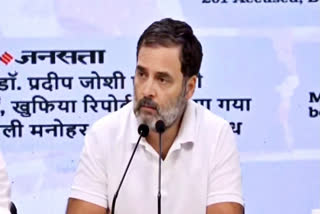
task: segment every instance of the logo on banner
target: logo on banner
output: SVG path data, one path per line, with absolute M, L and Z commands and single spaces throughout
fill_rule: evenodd
M 7 65 L 13 60 L 19 64 L 37 64 L 42 62 L 46 62 L 50 64 L 55 64 L 59 63 L 68 64 L 82 64 L 86 65 L 91 64 L 104 64 L 104 58 L 105 50 L 22 50 L 20 58 L 15 58 L 7 52 L 3 52 L 5 53 L 0 56 L 0 61 Z
M 5 54 L 1 55 L 0 60 L 1 61 L 6 65 L 7 65 L 13 60 L 13 56 L 8 53 L 9 52 L 5 52 L 3 53 Z

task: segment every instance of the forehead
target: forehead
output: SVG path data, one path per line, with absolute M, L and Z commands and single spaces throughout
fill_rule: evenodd
M 158 46 L 142 46 L 140 49 L 137 60 L 137 66 L 145 68 L 146 70 L 155 71 L 165 71 L 170 72 L 177 71 L 182 74 L 181 71 L 181 64 L 180 59 L 181 47 L 179 46 L 175 46 L 167 47 L 156 45 Z

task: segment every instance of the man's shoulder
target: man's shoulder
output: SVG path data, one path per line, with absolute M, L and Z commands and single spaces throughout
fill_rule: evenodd
M 223 127 L 229 124 L 225 119 L 217 115 L 208 109 L 201 105 L 193 101 L 189 103 L 191 103 L 192 109 L 194 109 L 194 113 L 195 111 L 197 121 L 199 121 L 203 126 L 218 127 Z
M 133 111 L 132 102 L 129 103 L 120 109 L 114 112 L 108 114 L 94 122 L 91 127 L 91 130 L 98 132 L 102 131 L 107 132 L 109 132 L 113 130 L 117 130 L 121 127 L 128 123 L 130 119 L 130 115 Z

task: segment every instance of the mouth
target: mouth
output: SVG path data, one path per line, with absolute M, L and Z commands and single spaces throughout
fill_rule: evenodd
M 157 109 L 155 107 L 148 105 L 142 105 L 140 108 L 140 110 L 146 113 L 153 114 L 157 113 Z
M 146 98 L 142 98 L 142 99 L 138 101 L 137 111 L 145 115 L 146 116 L 148 115 L 153 116 L 157 114 L 158 114 L 158 109 L 157 102 L 156 104 L 153 100 Z
M 156 108 L 151 106 L 143 105 L 142 104 L 141 109 L 145 110 L 156 111 Z

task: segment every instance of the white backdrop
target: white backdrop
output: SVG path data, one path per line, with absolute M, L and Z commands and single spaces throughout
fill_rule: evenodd
M 320 0 L 199 0 L 195 1 L 163 0 L 112 1 L 56 0 L 13 0 L 1 3 L 0 12 L 0 98 L 0 146 L 8 166 L 9 175 L 12 182 L 12 199 L 17 206 L 19 213 L 27 214 L 42 213 L 51 214 L 64 213 L 65 207 L 82 146 L 84 132 L 95 120 L 117 109 L 132 99 L 132 78 L 135 67 L 136 42 L 143 30 L 154 21 L 166 17 L 185 20 L 193 27 L 203 46 L 204 58 L 195 99 L 232 123 L 241 154 L 244 194 L 247 214 L 309 214 L 313 208 L 320 208 Z

